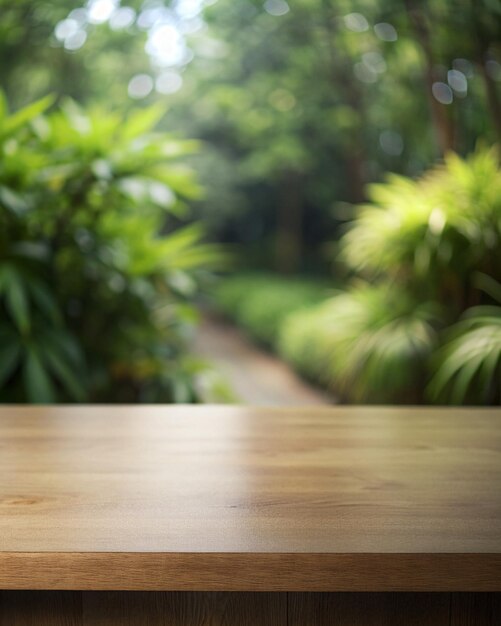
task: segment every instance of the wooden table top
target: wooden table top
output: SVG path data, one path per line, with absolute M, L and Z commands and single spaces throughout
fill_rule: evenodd
M 384 591 L 388 590 L 501 591 L 501 409 L 349 407 L 271 408 L 200 406 L 135 406 L 0 407 L 0 589 L 107 589 Z

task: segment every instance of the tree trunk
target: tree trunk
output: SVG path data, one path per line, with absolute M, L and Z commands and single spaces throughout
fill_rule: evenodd
M 351 152 L 346 158 L 346 171 L 349 188 L 348 191 L 349 192 L 348 201 L 355 204 L 363 202 L 365 199 L 364 187 L 365 189 L 364 164 L 362 154 L 362 150 L 353 148 Z
M 501 104 L 500 102 L 496 84 L 487 71 L 486 66 L 486 60 L 485 55 L 483 55 L 478 61 L 479 68 L 484 82 L 486 93 L 487 102 L 493 124 L 497 138 L 497 141 L 501 143 Z
M 435 132 L 436 140 L 441 156 L 454 149 L 454 131 L 452 119 L 445 105 L 436 100 L 432 92 L 433 85 L 437 80 L 429 31 L 426 23 L 422 4 L 413 0 L 405 0 L 405 3 L 410 22 L 415 34 L 416 39 L 424 54 L 425 60 L 425 65 L 424 76 L 432 121 Z
M 302 186 L 302 177 L 298 172 L 288 171 L 283 175 L 280 187 L 277 211 L 276 262 L 278 271 L 285 273 L 291 273 L 299 269 L 302 252 L 303 203 Z
M 338 35 L 337 25 L 339 18 L 336 10 L 334 10 L 330 0 L 323 0 L 322 4 L 323 12 L 323 25 L 325 29 L 326 37 L 325 41 L 329 53 L 328 66 L 328 73 L 333 88 L 333 92 L 340 91 L 344 102 L 353 110 L 360 114 L 360 119 L 365 119 L 363 92 L 358 86 L 353 77 L 351 60 L 340 54 L 339 50 L 335 48 L 333 43 Z M 352 203 L 359 203 L 365 200 L 365 189 L 364 160 L 365 144 L 361 124 L 354 130 L 350 144 L 350 148 L 346 150 L 345 168 L 347 183 L 347 200 Z

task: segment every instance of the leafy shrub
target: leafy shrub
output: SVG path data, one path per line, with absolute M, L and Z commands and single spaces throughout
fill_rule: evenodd
M 445 344 L 439 351 L 435 360 L 435 373 L 428 390 L 429 395 L 433 400 L 449 402 L 455 404 L 465 403 L 472 404 L 501 404 L 501 307 L 484 305 L 468 309 L 461 320 L 448 331 Z M 485 275 L 479 275 L 476 282 L 482 287 L 496 300 L 501 304 L 501 285 Z
M 479 149 L 466 160 L 452 154 L 439 166 L 417 181 L 391 175 L 386 183 L 372 186 L 370 190 L 371 204 L 362 207 L 352 226 L 341 241 L 342 257 L 352 272 L 372 281 L 372 285 L 357 283 L 348 292 L 337 296 L 312 309 L 290 316 L 284 324 L 279 341 L 281 353 L 297 368 L 311 378 L 329 386 L 345 401 L 394 402 L 499 403 L 501 399 L 501 308 L 492 306 L 495 301 L 501 302 L 501 288 L 498 282 L 501 277 L 501 173 L 496 150 Z
M 332 324 L 329 307 L 327 304 L 330 300 L 292 313 L 285 318 L 280 329 L 277 345 L 279 353 L 305 378 L 317 384 L 329 387 L 329 373 L 333 357 L 333 332 L 336 328 Z
M 417 181 L 391 176 L 387 183 L 371 187 L 372 205 L 363 207 L 342 242 L 342 254 L 350 269 L 379 283 L 372 293 L 387 289 L 392 295 L 389 301 L 366 297 L 358 288 L 347 297 L 360 304 L 360 312 L 341 299 L 332 302 L 331 324 L 340 336 L 333 347 L 333 360 L 330 368 L 332 384 L 351 400 L 378 401 L 422 401 L 428 399 L 456 403 L 465 401 L 491 402 L 500 395 L 498 317 L 479 305 L 489 305 L 493 298 L 475 283 L 480 271 L 491 284 L 501 276 L 501 173 L 497 151 L 479 149 L 466 160 L 452 154 L 439 166 Z M 472 305 L 465 319 L 454 328 L 452 339 L 447 331 L 441 333 L 448 343 L 435 357 L 430 358 L 439 345 L 436 333 L 457 320 Z M 434 379 L 426 396 L 425 386 L 430 377 Z
M 271 346 L 275 344 L 279 331 L 284 320 L 291 312 L 307 307 L 322 301 L 329 295 L 329 286 L 317 280 L 302 278 L 286 278 L 271 274 L 262 274 L 235 275 L 222 280 L 215 293 L 215 300 L 219 309 L 233 319 L 246 330 L 256 339 L 265 344 Z
M 315 309 L 297 313 L 286 321 L 280 343 L 282 354 L 293 363 L 305 363 L 308 374 L 329 387 L 333 387 L 341 398 L 359 402 L 395 402 L 412 401 L 416 385 L 424 381 L 426 363 L 437 342 L 437 336 L 434 326 L 440 315 L 432 303 L 419 303 L 386 286 L 358 285 L 353 289 L 328 300 Z
M 397 280 L 402 286 L 443 303 L 454 318 L 468 306 L 478 303 L 479 293 L 472 283 L 474 272 L 481 271 L 501 280 L 501 175 L 497 153 L 494 149 L 478 150 L 465 160 L 454 154 L 449 154 L 444 163 L 416 181 L 392 174 L 386 183 L 370 186 L 371 205 L 362 206 L 352 227 L 342 241 L 343 257 L 351 269 L 372 279 Z
M 99 110 L 85 112 L 71 101 L 49 114 L 42 114 L 51 102 L 46 99 L 10 115 L 4 98 L 0 98 L 0 395 L 1 401 L 189 401 L 196 398 L 193 382 L 201 364 L 186 358 L 186 336 L 196 317 L 187 300 L 196 292 L 198 270 L 217 259 L 217 250 L 200 242 L 202 232 L 196 225 L 168 234 L 169 216 L 183 213 L 182 198 L 191 198 L 199 192 L 190 172 L 178 163 L 179 157 L 195 148 L 191 142 L 180 142 L 152 130 L 164 112 L 158 107 L 135 111 L 126 116 Z

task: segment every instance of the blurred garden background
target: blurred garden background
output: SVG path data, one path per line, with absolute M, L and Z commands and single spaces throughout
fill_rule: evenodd
M 164 402 L 501 404 L 501 174 L 498 146 L 501 139 L 501 0 L 0 0 L 0 402 Z

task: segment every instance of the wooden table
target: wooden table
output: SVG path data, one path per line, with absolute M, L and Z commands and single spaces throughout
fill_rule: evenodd
M 501 411 L 496 409 L 442 409 L 337 407 L 289 409 L 200 406 L 123 406 L 21 407 L 0 408 L 0 601 L 0 626 L 271 626 L 492 625 L 501 625 Z

